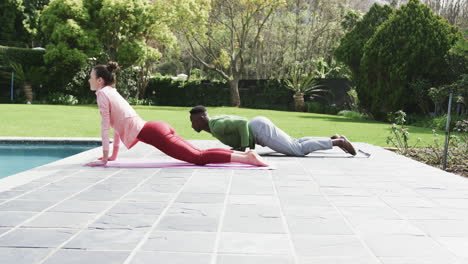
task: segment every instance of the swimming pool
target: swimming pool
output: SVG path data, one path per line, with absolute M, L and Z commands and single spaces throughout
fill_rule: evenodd
M 0 178 L 2 178 L 27 170 L 61 159 L 68 157 L 93 148 L 97 147 L 97 145 L 89 145 L 91 144 L 81 145 L 55 144 L 10 144 L 0 144 Z

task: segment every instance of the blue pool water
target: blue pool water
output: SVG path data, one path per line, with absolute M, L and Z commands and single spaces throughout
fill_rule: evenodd
M 68 157 L 87 150 L 97 147 L 96 145 L 60 145 L 52 144 L 54 145 L 42 144 L 0 144 L 0 178 L 1 178 L 27 170 L 64 158 Z

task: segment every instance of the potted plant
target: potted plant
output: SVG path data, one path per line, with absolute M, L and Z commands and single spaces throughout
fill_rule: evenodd
M 20 64 L 15 62 L 11 62 L 10 65 L 14 74 L 14 78 L 21 86 L 27 102 L 29 104 L 31 104 L 33 99 L 33 93 L 32 86 L 41 82 L 45 73 L 45 67 L 33 66 L 24 66 Z
M 294 91 L 294 96 L 293 94 L 294 101 L 294 105 L 295 111 L 305 111 L 304 95 L 309 95 L 312 97 L 316 96 L 320 96 L 324 92 L 328 92 L 328 90 L 320 89 L 323 85 L 318 84 L 318 82 L 314 79 L 314 75 L 305 73 L 302 67 L 301 68 L 298 62 L 293 67 L 289 74 L 290 78 L 285 80 L 286 89 L 287 88 Z

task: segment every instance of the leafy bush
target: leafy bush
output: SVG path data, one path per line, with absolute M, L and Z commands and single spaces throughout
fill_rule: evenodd
M 46 98 L 45 102 L 51 104 L 71 105 L 75 105 L 79 103 L 78 99 L 75 96 L 71 95 L 68 94 L 68 95 L 61 93 L 53 93 Z
M 5 64 L 10 62 L 14 62 L 22 65 L 39 66 L 44 66 L 44 58 L 45 50 L 35 50 L 31 49 L 23 48 L 10 47 L 0 46 L 0 63 Z
M 356 111 L 346 110 L 341 110 L 343 111 L 339 111 L 337 115 L 349 118 L 355 120 L 368 120 L 369 118 L 366 114 L 357 112 Z
M 169 77 L 163 76 L 156 76 L 151 79 L 146 92 L 146 97 L 158 105 L 183 106 L 192 106 L 201 104 L 207 106 L 216 106 L 229 105 L 229 90 L 228 85 L 224 82 L 218 81 L 196 80 L 190 79 L 186 81 L 174 80 Z M 277 80 L 268 80 L 264 81 L 240 81 L 240 94 L 243 107 L 282 110 L 287 110 L 292 102 L 292 92 L 287 90 Z
M 387 143 L 391 143 L 397 148 L 397 152 L 411 158 L 435 167 L 442 167 L 444 148 L 443 139 L 433 129 L 433 137 L 432 142 L 422 142 L 419 138 L 417 144 L 423 145 L 423 147 L 417 148 L 408 144 L 409 134 L 409 128 L 405 126 L 406 120 L 406 113 L 402 111 L 397 111 L 397 112 L 389 114 L 393 119 L 394 122 L 391 128 L 391 134 L 387 139 Z M 453 172 L 461 175 L 468 176 L 468 152 L 466 151 L 468 148 L 468 120 L 462 120 L 456 122 L 454 129 L 455 134 L 450 135 L 449 140 L 447 160 L 447 171 Z
M 409 115 L 408 124 L 410 124 L 416 126 L 431 128 L 437 130 L 445 130 L 447 118 L 447 117 L 446 113 L 445 115 L 433 117 L 433 116 L 411 115 Z M 458 116 L 454 115 L 451 116 L 450 129 L 452 131 L 458 121 L 461 121 L 468 118 L 467 114 Z
M 154 103 L 149 99 L 139 99 L 134 97 L 130 97 L 126 99 L 130 105 L 153 105 Z
M 307 108 L 307 112 L 313 113 L 328 114 L 336 115 L 340 110 L 339 108 L 333 105 L 327 105 L 316 102 L 306 102 Z

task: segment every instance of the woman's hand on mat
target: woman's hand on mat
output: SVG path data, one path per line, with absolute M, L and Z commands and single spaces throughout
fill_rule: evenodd
M 100 166 L 105 166 L 107 164 L 107 160 L 104 161 L 104 159 L 103 161 L 101 157 L 100 159 L 86 164 L 86 166 L 93 166 L 91 167 Z
M 113 155 L 106 160 L 110 161 L 115 161 L 117 159 L 117 155 Z M 103 158 L 102 157 L 97 160 L 102 160 Z

